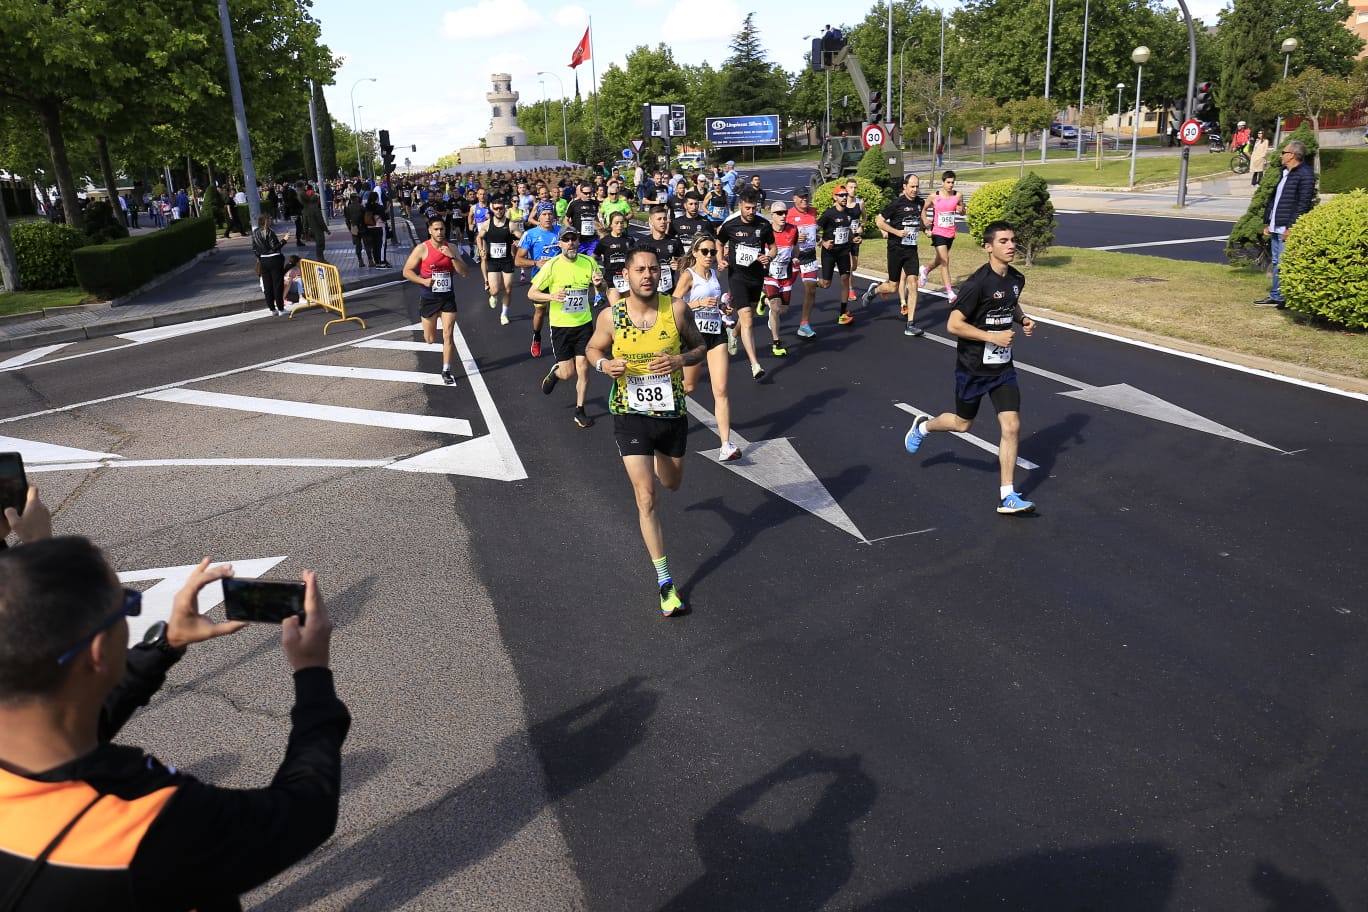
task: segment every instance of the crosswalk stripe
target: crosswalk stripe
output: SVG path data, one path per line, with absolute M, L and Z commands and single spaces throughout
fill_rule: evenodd
M 143 394 L 139 398 L 183 404 L 204 406 L 250 412 L 303 418 L 349 424 L 468 436 L 474 436 L 470 421 L 462 419 L 381 411 L 347 407 L 176 388 Z
M 356 343 L 354 347 L 363 348 L 371 348 L 392 350 L 441 352 L 443 348 L 442 343 L 430 343 L 406 340 L 372 339 Z
M 45 357 L 71 344 L 72 343 L 60 343 L 41 347 L 13 356 L 0 362 L 0 369 L 14 368 L 27 364 Z
M 246 312 L 135 331 L 118 335 L 119 338 L 142 343 L 158 341 L 258 320 L 270 314 L 270 310 L 255 310 Z
M 262 371 L 299 375 L 426 384 L 433 385 L 444 385 L 444 381 L 439 374 L 428 372 L 369 368 L 335 365 L 294 362 L 287 362 L 262 368 Z

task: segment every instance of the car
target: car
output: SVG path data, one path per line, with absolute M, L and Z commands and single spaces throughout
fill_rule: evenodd
M 700 169 L 706 166 L 706 154 L 702 152 L 684 152 L 677 156 L 676 161 L 680 168 Z
M 633 171 L 638 163 L 635 160 L 623 159 L 619 159 L 613 163 L 613 168 L 623 175 L 628 177 Z

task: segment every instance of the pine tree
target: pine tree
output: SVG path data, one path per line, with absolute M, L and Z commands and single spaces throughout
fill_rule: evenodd
M 1053 244 L 1056 225 L 1055 212 L 1045 180 L 1032 171 L 1019 181 L 1008 198 L 1005 209 L 1006 220 L 1014 227 L 1018 248 L 1023 255 L 1025 265 L 1032 265 L 1036 257 Z
M 1222 48 L 1220 77 L 1216 84 L 1217 101 L 1225 134 L 1229 135 L 1239 120 L 1253 118 L 1253 95 L 1272 84 L 1279 74 L 1276 59 L 1278 48 L 1279 21 L 1276 6 L 1266 0 L 1234 0 L 1233 7 L 1223 19 L 1219 32 Z
M 746 115 L 778 112 L 787 89 L 786 79 L 776 87 L 775 68 L 767 59 L 754 22 L 754 13 L 749 13 L 731 44 L 732 55 L 722 67 L 723 83 L 722 104 L 727 110 L 719 113 Z M 712 112 L 699 112 L 706 116 Z
M 333 120 L 328 110 L 325 96 L 321 86 L 315 83 L 314 88 L 316 117 L 319 125 L 319 140 L 323 171 L 330 177 L 335 176 L 338 172 L 335 137 L 333 131 Z

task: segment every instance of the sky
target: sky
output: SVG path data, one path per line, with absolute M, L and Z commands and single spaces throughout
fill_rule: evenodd
M 680 63 L 720 65 L 729 55 L 729 44 L 748 11 L 755 11 L 761 40 L 771 59 L 793 72 L 801 67 L 812 36 L 833 20 L 833 3 L 814 0 L 577 0 L 544 0 L 539 4 L 521 0 L 385 0 L 382 23 L 377 6 L 350 0 L 315 0 L 313 14 L 321 22 L 324 42 L 344 60 L 333 85 L 325 88 L 329 109 L 335 118 L 351 123 L 353 96 L 362 129 L 389 128 L 401 166 L 407 156 L 416 168 L 463 146 L 477 145 L 489 126 L 490 74 L 507 71 L 523 103 L 562 96 L 558 75 L 568 96 L 575 92 L 570 55 L 593 15 L 595 64 L 600 75 L 614 62 L 623 67 L 627 52 L 641 44 L 667 43 Z M 1189 0 L 1192 15 L 1211 22 L 1228 0 Z M 542 124 L 520 123 L 532 142 L 539 142 Z M 854 22 L 868 6 L 849 4 L 842 15 Z M 580 66 L 580 90 L 587 93 L 590 83 L 590 65 Z M 552 142 L 556 142 L 557 125 L 551 124 Z M 690 118 L 717 112 L 689 112 Z M 942 0 L 948 12 L 957 4 Z M 539 78 L 539 70 L 555 75 Z M 394 30 L 396 21 L 408 27 Z

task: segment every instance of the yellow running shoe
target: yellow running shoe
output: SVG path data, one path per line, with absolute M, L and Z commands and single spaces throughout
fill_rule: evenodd
M 660 609 L 664 617 L 672 617 L 682 614 L 687 613 L 688 609 L 680 597 L 673 583 L 666 583 L 660 586 L 659 593 Z
M 837 322 L 840 325 L 848 325 L 853 323 L 853 315 L 848 312 L 839 315 Z

